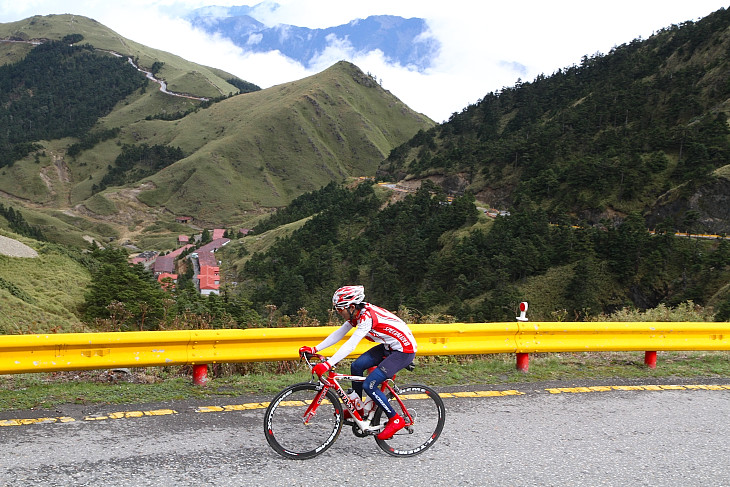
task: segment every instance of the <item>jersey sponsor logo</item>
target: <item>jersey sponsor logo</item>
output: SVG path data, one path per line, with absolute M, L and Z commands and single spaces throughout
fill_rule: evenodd
M 398 329 L 388 326 L 383 330 L 387 333 L 397 339 L 406 346 L 410 346 L 411 343 L 407 336 Z

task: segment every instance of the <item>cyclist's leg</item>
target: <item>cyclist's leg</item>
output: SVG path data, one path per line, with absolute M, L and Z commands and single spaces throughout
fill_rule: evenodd
M 351 375 L 362 376 L 366 370 L 381 363 L 385 354 L 385 349 L 383 344 L 381 344 L 373 347 L 356 359 L 351 365 Z M 354 391 L 362 398 L 363 388 L 363 383 L 353 381 L 352 386 Z
M 410 364 L 415 357 L 415 353 L 394 352 L 389 354 L 367 377 L 363 385 L 364 390 L 383 410 L 390 419 L 397 414 L 392 408 L 386 396 L 379 388 L 380 384 L 387 379 L 393 377 L 397 372 Z

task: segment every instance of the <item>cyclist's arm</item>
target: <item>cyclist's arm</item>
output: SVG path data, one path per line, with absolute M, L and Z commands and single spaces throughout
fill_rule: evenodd
M 358 344 L 367 334 L 369 329 L 366 327 L 358 326 L 352 335 L 337 351 L 328 361 L 331 365 L 335 365 L 348 356 L 355 348 Z
M 316 347 L 318 352 L 327 348 L 337 343 L 349 332 L 352 327 L 349 322 L 345 322 L 340 328 L 336 330 L 332 333 L 319 344 Z

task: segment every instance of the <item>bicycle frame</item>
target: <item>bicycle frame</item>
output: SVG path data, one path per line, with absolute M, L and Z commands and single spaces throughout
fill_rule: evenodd
M 374 408 L 366 414 L 358 412 L 359 400 L 348 396 L 342 381 L 363 382 L 368 378 L 358 375 L 340 374 L 330 370 L 318 380 L 293 384 L 282 390 L 268 405 L 264 419 L 264 434 L 269 445 L 279 454 L 286 458 L 301 460 L 312 458 L 327 450 L 339 436 L 344 425 L 352 426 L 352 434 L 359 438 L 372 437 L 380 449 L 391 456 L 407 457 L 419 454 L 431 447 L 442 432 L 445 420 L 445 406 L 439 394 L 431 388 L 420 384 L 396 385 L 393 378 L 387 379 L 380 385 L 378 395 L 385 394 L 386 400 L 402 417 L 405 427 L 387 439 L 378 438 L 388 421 L 380 398 L 373 403 Z M 309 359 L 327 360 L 318 354 L 301 354 L 311 370 L 316 362 Z M 410 404 L 408 409 L 403 402 Z M 412 371 L 412 365 L 406 368 Z
M 329 375 L 320 379 L 321 388 L 305 412 L 302 418 L 304 424 L 307 424 L 315 414 L 319 406 L 322 402 L 327 392 L 330 388 L 334 389 L 346 408 L 349 410 L 353 420 L 362 432 L 372 434 L 378 433 L 384 428 L 384 424 L 376 425 L 371 425 L 371 421 L 376 408 L 372 409 L 366 418 L 362 417 L 354 404 L 340 383 L 344 380 L 358 382 L 364 382 L 367 377 L 344 374 L 340 374 L 330 370 Z M 384 392 L 390 392 L 399 405 L 404 414 L 403 418 L 406 430 L 413 425 L 413 420 L 402 400 L 398 394 L 397 387 L 394 382 L 395 374 L 392 378 L 388 379 L 381 384 L 380 390 Z M 305 358 L 306 362 L 311 368 L 312 364 Z

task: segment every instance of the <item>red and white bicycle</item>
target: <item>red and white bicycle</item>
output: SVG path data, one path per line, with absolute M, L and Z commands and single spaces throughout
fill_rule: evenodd
M 289 459 L 309 459 L 326 451 L 335 441 L 341 432 L 343 425 L 350 425 L 355 436 L 363 438 L 372 436 L 383 451 L 394 456 L 411 456 L 421 453 L 433 445 L 440 435 L 445 422 L 445 409 L 443 401 L 436 391 L 425 385 L 414 384 L 398 387 L 392 378 L 382 383 L 381 389 L 389 400 L 391 405 L 404 419 L 405 427 L 388 440 L 379 440 L 376 435 L 383 430 L 388 418 L 380 407 L 375 408 L 363 417 L 340 383 L 342 381 L 364 381 L 366 377 L 335 373 L 332 369 L 328 376 L 320 381 L 294 384 L 284 389 L 272 400 L 265 413 L 264 424 L 265 436 L 270 446 L 279 454 Z M 312 358 L 322 361 L 326 358 L 317 354 L 304 354 L 303 359 L 311 369 L 315 364 Z M 349 418 L 345 419 L 343 403 L 349 412 Z

